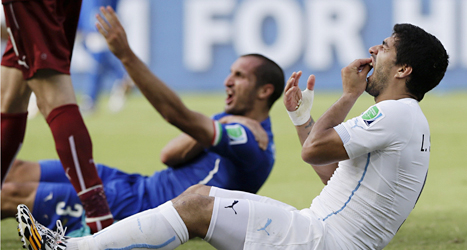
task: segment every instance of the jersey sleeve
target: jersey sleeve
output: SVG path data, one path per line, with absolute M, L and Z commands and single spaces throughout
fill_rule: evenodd
M 223 124 L 213 119 L 215 133 L 210 150 L 224 157 L 231 159 L 231 160 L 244 163 L 244 167 L 251 167 L 265 159 L 266 152 L 260 149 L 258 143 L 257 143 L 253 134 L 246 126 L 237 123 L 227 124 Z
M 334 127 L 335 131 L 338 133 L 351 160 L 352 159 L 376 150 L 383 149 L 389 149 L 392 147 L 401 147 L 410 137 L 410 133 L 412 124 L 411 120 L 412 118 L 410 112 L 400 104 L 395 101 L 384 101 L 372 106 L 361 115 L 353 118 Z

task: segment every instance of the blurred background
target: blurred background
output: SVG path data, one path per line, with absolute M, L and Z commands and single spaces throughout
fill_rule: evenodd
M 115 7 L 126 30 L 131 46 L 143 61 L 149 65 L 151 70 L 178 92 L 223 92 L 222 82 L 232 62 L 240 55 L 248 53 L 261 53 L 271 58 L 284 68 L 287 77 L 294 71 L 302 70 L 304 75 L 313 74 L 317 76 L 317 90 L 341 91 L 340 69 L 355 59 L 369 57 L 368 48 L 381 42 L 392 33 L 394 23 L 408 22 L 419 26 L 438 37 L 446 47 L 450 56 L 450 65 L 446 76 L 435 91 L 441 92 L 467 90 L 467 0 L 395 0 L 383 1 L 361 0 L 173 0 L 169 1 L 155 0 L 98 0 L 94 1 L 84 0 L 79 31 L 73 56 L 72 75 L 77 92 L 86 94 L 81 106 L 86 106 L 86 95 L 95 100 L 99 93 L 109 93 L 114 87 L 114 93 L 124 92 L 115 86 L 126 81 L 123 70 L 113 55 L 101 55 L 107 50 L 107 46 L 94 27 L 98 5 L 111 5 Z M 122 104 L 114 100 L 111 104 L 117 112 Z
M 222 81 L 232 62 L 240 55 L 248 53 L 261 53 L 278 62 L 285 69 L 287 77 L 294 71 L 302 70 L 304 75 L 317 74 L 317 89 L 336 90 L 341 88 L 340 69 L 355 59 L 369 57 L 368 48 L 381 43 L 383 39 L 391 35 L 393 25 L 397 23 L 408 22 L 419 26 L 438 37 L 446 47 L 450 56 L 450 66 L 445 78 L 436 90 L 441 91 L 467 89 L 467 0 L 392 0 L 384 1 L 362 0 L 173 0 L 169 1 L 155 0 L 120 0 L 95 2 L 116 2 L 118 13 L 127 30 L 131 46 L 153 71 L 177 91 L 223 91 Z M 80 77 L 96 67 L 88 53 L 81 53 L 94 46 L 94 50 L 105 49 L 105 43 L 100 47 L 94 33 L 87 31 L 77 41 L 73 66 L 76 88 L 79 90 L 88 88 L 85 81 Z M 94 12 L 83 5 L 82 18 L 83 23 L 88 22 L 93 26 L 95 22 Z

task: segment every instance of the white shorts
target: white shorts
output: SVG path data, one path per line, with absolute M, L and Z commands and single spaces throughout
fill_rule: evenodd
M 249 201 L 249 218 L 247 232 L 245 242 L 244 249 L 303 249 L 311 250 L 326 249 L 339 249 L 336 244 L 333 237 L 326 229 L 325 223 L 319 220 L 310 209 L 296 210 L 289 210 L 269 204 L 253 201 Z

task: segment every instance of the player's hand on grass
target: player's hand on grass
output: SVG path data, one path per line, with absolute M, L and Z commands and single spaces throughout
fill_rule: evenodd
M 100 14 L 96 14 L 96 18 L 98 22 L 96 22 L 96 26 L 100 34 L 105 38 L 110 50 L 115 56 L 121 60 L 123 60 L 132 53 L 127 38 L 125 31 L 112 7 L 109 6 L 105 7 L 100 7 L 100 9 L 102 16 Z
M 237 123 L 241 124 L 245 126 L 252 132 L 255 137 L 255 139 L 258 143 L 259 147 L 263 150 L 266 150 L 268 146 L 269 139 L 267 133 L 258 121 L 242 116 L 230 115 L 224 117 L 219 120 L 219 122 L 223 124 L 232 123 Z
M 300 72 L 294 72 L 288 80 L 284 92 L 284 104 L 294 125 L 298 126 L 303 124 L 307 122 L 310 118 L 310 114 L 313 102 L 314 96 L 315 75 L 310 75 L 307 81 L 307 88 L 302 92 L 298 86 L 299 80 L 303 72 L 299 71 Z

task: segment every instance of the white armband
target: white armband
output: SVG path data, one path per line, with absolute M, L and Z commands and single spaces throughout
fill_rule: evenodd
M 295 126 L 299 126 L 304 124 L 305 123 L 309 120 L 311 116 L 310 114 L 313 103 L 314 96 L 314 92 L 313 90 L 305 89 L 302 93 L 302 98 L 299 102 L 295 111 L 287 111 L 291 120 Z

